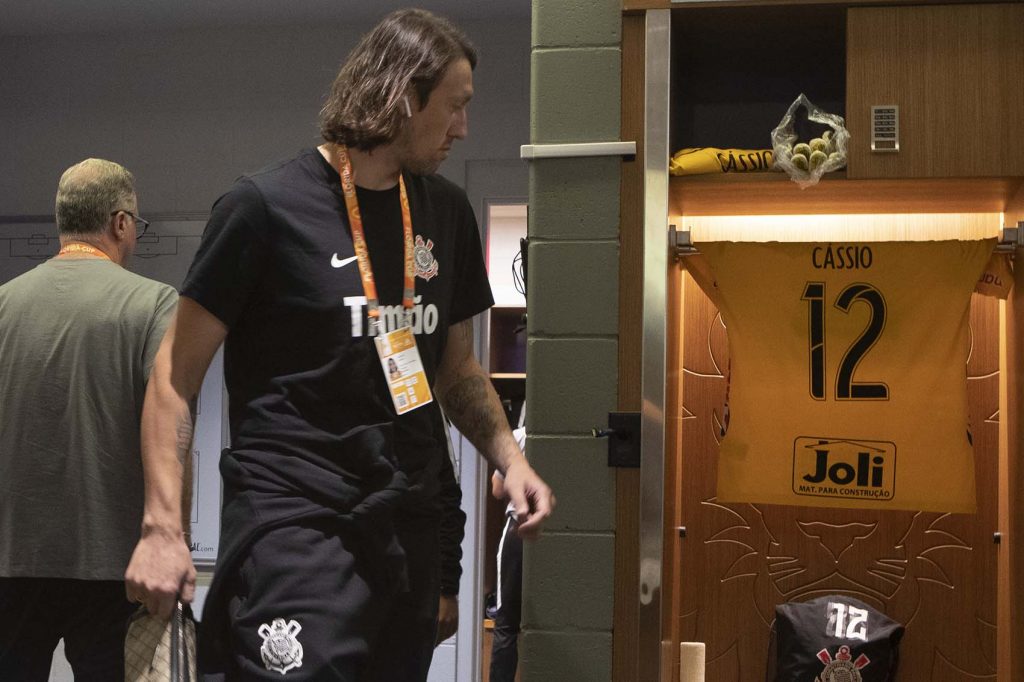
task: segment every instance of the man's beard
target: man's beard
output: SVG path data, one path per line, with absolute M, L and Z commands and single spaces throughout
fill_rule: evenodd
M 403 160 L 403 169 L 411 174 L 420 175 L 430 175 L 435 173 L 438 169 L 440 165 L 440 160 L 429 160 L 419 159 L 410 157 Z
M 442 160 L 435 157 L 422 158 L 417 156 L 414 151 L 415 146 L 412 137 L 411 131 L 406 129 L 401 135 L 398 141 L 398 145 L 400 156 L 402 169 L 412 174 L 419 175 L 430 175 L 435 173 L 438 169 Z

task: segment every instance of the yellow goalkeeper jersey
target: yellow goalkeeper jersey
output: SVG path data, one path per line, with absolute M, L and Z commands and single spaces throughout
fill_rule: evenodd
M 690 268 L 722 313 L 730 345 L 729 425 L 721 446 L 718 473 L 718 500 L 807 506 L 964 512 L 975 512 L 975 470 L 969 434 L 966 368 L 969 350 L 968 318 L 972 291 L 993 251 L 995 240 L 863 243 L 703 243 L 698 248 L 710 269 Z

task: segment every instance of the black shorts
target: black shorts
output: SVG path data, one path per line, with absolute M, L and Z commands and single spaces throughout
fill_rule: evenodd
M 439 556 L 436 518 L 401 525 L 391 543 L 369 542 L 352 523 L 317 521 L 273 530 L 255 540 L 224 585 L 221 603 L 226 604 L 231 661 L 224 662 L 223 671 L 203 670 L 208 680 L 282 680 L 306 680 L 346 682 L 425 680 L 433 649 L 439 593 Z M 395 562 L 407 564 L 408 590 L 396 577 Z M 201 629 L 200 637 L 216 636 Z

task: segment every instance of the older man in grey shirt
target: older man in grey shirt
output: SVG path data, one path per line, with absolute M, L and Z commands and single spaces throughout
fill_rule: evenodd
M 55 205 L 61 245 L 60 254 L 0 287 L 0 640 L 0 678 L 20 681 L 47 680 L 54 648 L 61 638 L 77 680 L 121 680 L 125 627 L 133 606 L 125 596 L 124 574 L 142 526 L 144 468 L 140 455 L 139 426 L 147 376 L 178 297 L 173 288 L 128 272 L 124 267 L 146 222 L 139 217 L 132 175 L 117 163 L 90 158 L 68 169 L 61 178 Z

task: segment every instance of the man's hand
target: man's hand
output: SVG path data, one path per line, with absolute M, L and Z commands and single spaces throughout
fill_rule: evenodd
M 551 490 L 526 461 L 525 457 L 520 456 L 509 464 L 504 477 L 504 493 L 514 506 L 518 526 L 517 534 L 524 539 L 534 539 L 539 536 L 542 524 L 552 512 L 556 503 L 555 497 Z
M 134 551 L 125 576 L 127 598 L 145 605 L 148 611 L 165 619 L 169 618 L 179 594 L 183 602 L 191 602 L 194 596 L 196 574 L 182 529 L 188 527 L 193 429 L 194 422 L 190 404 L 197 394 L 210 361 L 227 334 L 227 327 L 217 318 L 191 299 L 182 296 L 175 315 L 160 345 L 148 381 L 141 422 L 141 450 L 145 489 L 145 501 L 142 522 L 142 536 Z
M 438 614 L 437 631 L 435 643 L 435 647 L 455 634 L 458 628 L 459 614 L 459 610 L 458 599 L 456 595 L 446 595 L 442 594 L 440 598 Z
M 471 318 L 450 326 L 443 357 L 436 376 L 435 392 L 446 414 L 457 428 L 496 469 L 505 471 L 504 492 L 516 509 L 520 537 L 533 539 L 539 534 L 542 523 L 551 513 L 555 504 L 555 499 L 550 489 L 528 464 L 510 429 L 499 399 L 489 378 L 473 355 L 473 328 Z
M 176 534 L 155 530 L 144 533 L 134 551 L 125 575 L 126 593 L 129 600 L 144 604 L 149 612 L 165 620 L 170 618 L 177 598 L 188 604 L 194 599 L 196 576 L 189 549 L 180 533 Z

